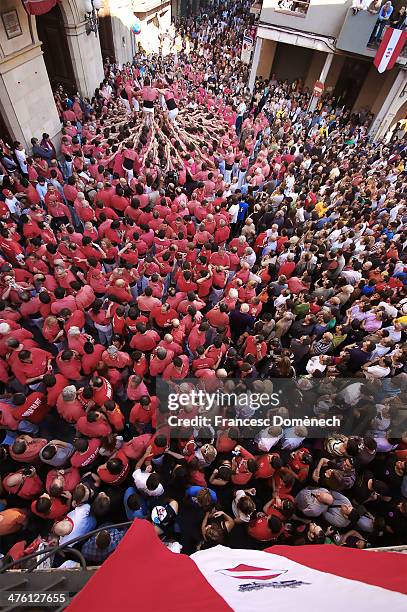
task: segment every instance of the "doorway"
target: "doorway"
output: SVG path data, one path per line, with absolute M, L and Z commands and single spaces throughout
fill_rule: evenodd
M 36 17 L 37 30 L 39 39 L 42 43 L 45 64 L 52 89 L 55 90 L 58 85 L 62 85 L 68 94 L 74 94 L 77 90 L 73 68 L 65 30 L 63 17 L 60 6 L 57 4 L 52 10 L 45 14 Z
M 1 139 L 6 143 L 12 146 L 13 140 L 10 135 L 10 133 L 2 114 L 1 109 L 0 110 L 0 139 Z
M 103 16 L 99 16 L 99 36 L 101 51 L 104 64 L 108 57 L 111 63 L 116 62 L 114 47 L 113 35 L 112 26 L 112 19 L 110 14 L 104 14 Z
M 300 78 L 304 81 L 308 73 L 312 60 L 314 51 L 313 49 L 291 45 L 279 42 L 277 45 L 271 71 L 275 76 L 277 80 L 288 80 L 290 83 Z
M 347 57 L 345 60 L 333 93 L 339 104 L 349 109 L 352 109 L 359 95 L 361 89 L 366 79 L 368 73 L 371 66 L 370 62 L 363 60 Z

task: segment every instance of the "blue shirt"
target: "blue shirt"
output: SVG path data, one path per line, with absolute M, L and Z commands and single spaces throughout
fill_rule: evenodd
M 239 203 L 239 208 L 237 216 L 237 221 L 242 221 L 246 218 L 248 207 L 248 203 L 243 201 Z
M 142 519 L 146 518 L 148 514 L 148 510 L 147 506 L 145 502 L 138 493 L 137 489 L 134 487 L 128 487 L 125 492 L 123 500 L 125 508 L 126 515 L 128 520 L 134 520 L 135 518 Z M 138 510 L 134 510 L 130 509 L 128 505 L 128 501 L 129 497 L 134 494 L 138 494 L 140 501 L 140 507 Z
M 195 505 L 197 505 L 197 496 L 200 491 L 204 489 L 204 487 L 198 486 L 191 486 L 187 488 L 186 492 L 186 496 L 190 498 L 191 502 Z M 208 489 L 211 497 L 211 501 L 214 505 L 217 501 L 217 497 L 216 493 L 212 490 Z
M 388 19 L 391 15 L 394 9 L 394 8 L 391 4 L 391 6 L 387 8 L 383 5 L 379 13 L 379 20 L 381 20 Z

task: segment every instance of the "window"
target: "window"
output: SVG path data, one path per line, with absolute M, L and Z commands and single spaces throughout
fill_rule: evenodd
M 311 0 L 277 0 L 277 4 L 275 8 L 276 11 L 292 14 L 296 16 L 305 17 L 307 13 Z

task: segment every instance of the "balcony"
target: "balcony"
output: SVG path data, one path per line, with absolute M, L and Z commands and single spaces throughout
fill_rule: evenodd
M 369 44 L 369 40 L 377 20 L 377 14 L 372 14 L 367 11 L 361 11 L 354 15 L 351 9 L 348 11 L 336 43 L 337 49 L 373 58 L 376 54 L 379 43 L 373 44 Z M 398 64 L 405 65 L 407 62 L 406 50 L 405 48 L 398 60 Z
M 263 4 L 260 19 L 260 24 L 279 27 L 289 30 L 297 30 L 318 36 L 333 38 L 337 38 L 340 32 L 350 4 L 350 0 L 263 0 Z

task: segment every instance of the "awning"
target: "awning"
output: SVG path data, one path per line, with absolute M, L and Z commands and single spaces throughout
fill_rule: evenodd
M 97 571 L 68 607 L 67 612 L 99 612 L 103 610 L 119 610 L 123 612 L 142 610 L 189 612 L 244 612 L 258 610 L 283 610 L 287 612 L 325 610 L 340 612 L 344 610 L 358 610 L 404 612 L 407 608 L 406 585 L 407 556 L 399 553 L 369 552 L 332 545 L 288 546 L 272 546 L 264 551 L 232 549 L 220 546 L 194 553 L 191 557 L 171 552 L 158 538 L 151 523 L 136 519 L 116 550 Z
M 23 5 L 27 13 L 30 15 L 38 16 L 49 12 L 56 5 L 59 0 L 22 0 Z

